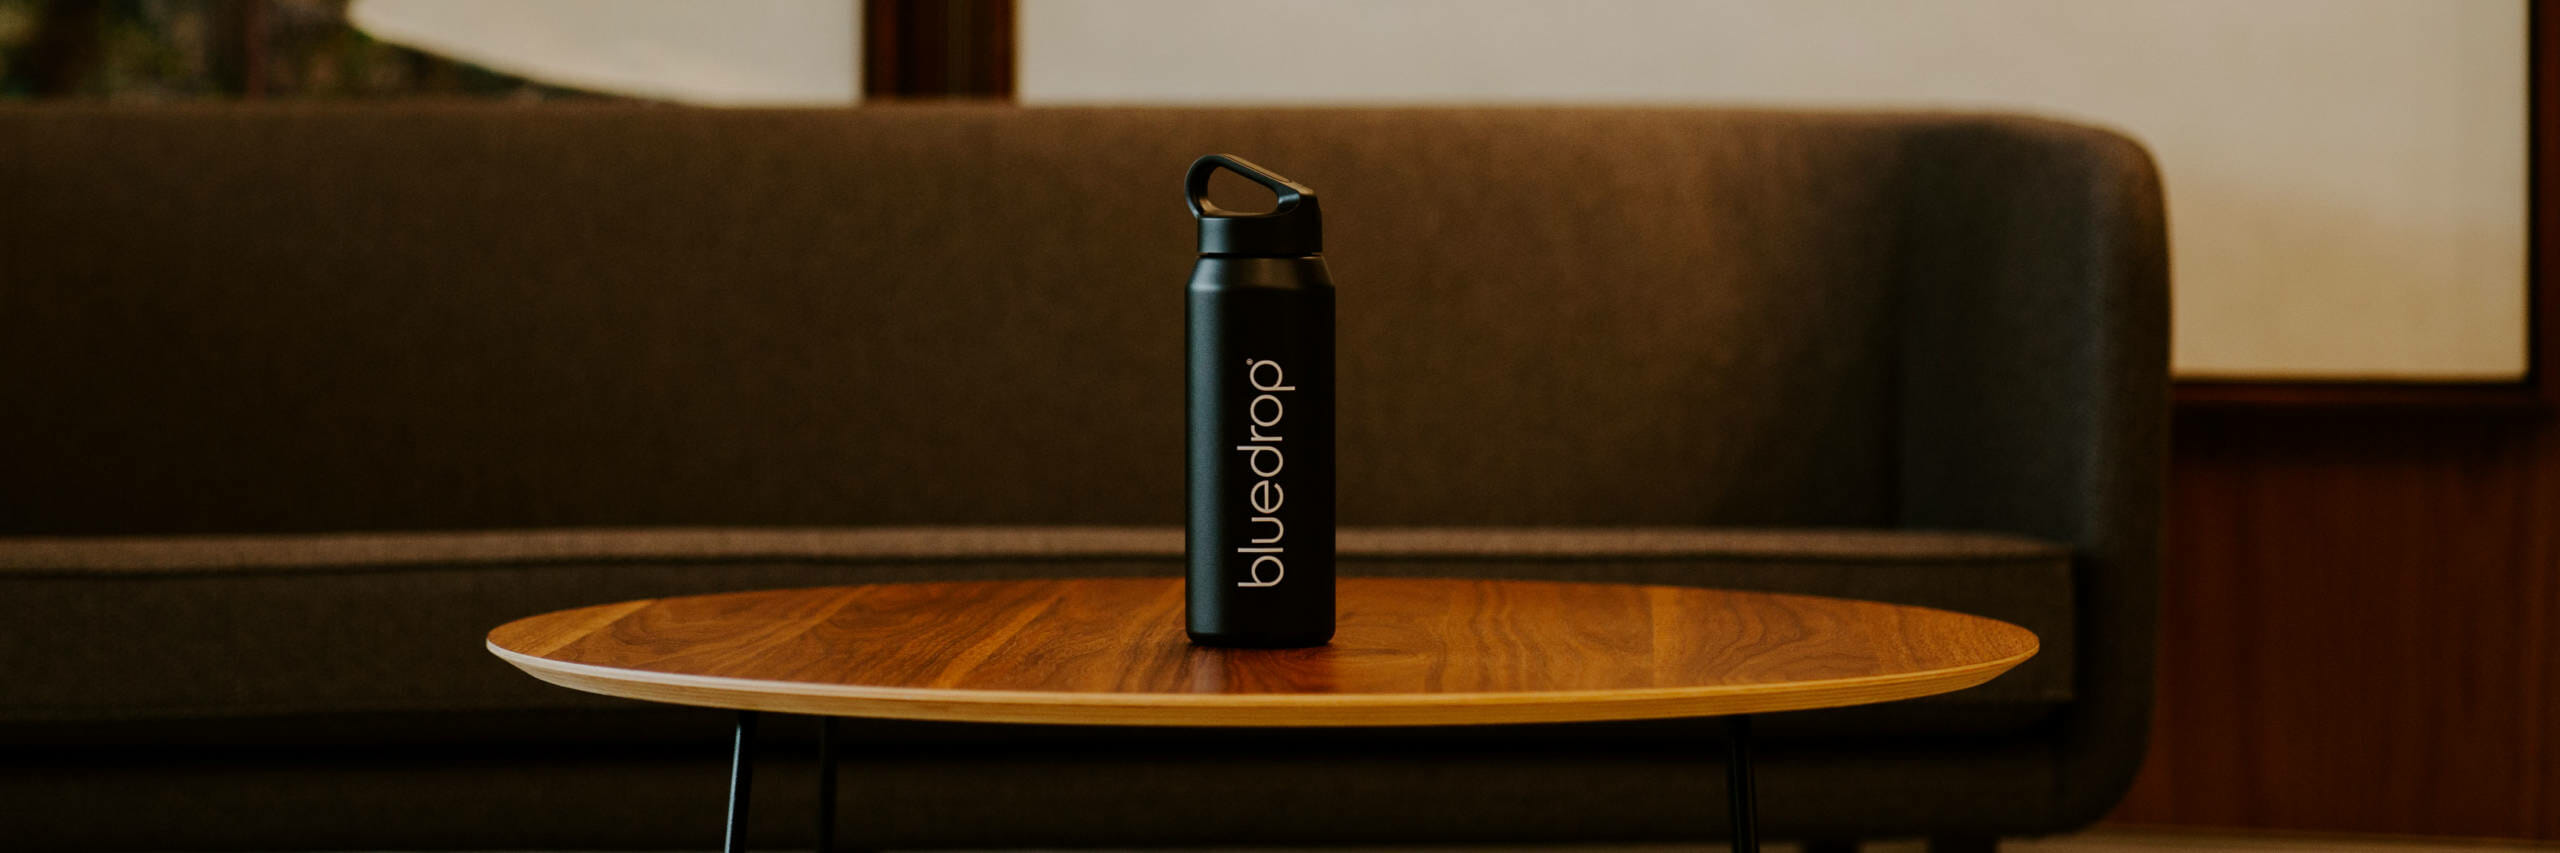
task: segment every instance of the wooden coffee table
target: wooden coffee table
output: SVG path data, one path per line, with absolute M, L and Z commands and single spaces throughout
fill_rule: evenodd
M 1346 579 L 1339 586 L 1339 630 L 1329 647 L 1279 650 L 1217 649 L 1191 646 L 1183 630 L 1184 589 L 1178 579 L 1133 578 L 891 584 L 760 591 L 623 602 L 549 613 L 504 624 L 487 636 L 490 651 L 538 678 L 573 689 L 642 700 L 738 710 L 725 850 L 742 850 L 752 772 L 749 748 L 759 712 L 971 722 L 1213 727 L 1443 725 L 1724 717 L 1734 850 L 1757 850 L 1756 808 L 1749 736 L 1749 714 L 1865 704 L 1950 692 L 1982 683 L 2036 654 L 2037 637 L 2009 623 L 1932 609 L 1827 598 L 1661 586 L 1482 580 Z M 820 736 L 820 850 L 831 847 L 836 763 L 832 724 Z

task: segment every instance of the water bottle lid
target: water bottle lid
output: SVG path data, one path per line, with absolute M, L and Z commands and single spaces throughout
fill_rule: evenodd
M 1199 249 L 1200 254 L 1295 256 L 1315 255 L 1322 251 L 1320 212 L 1315 191 L 1245 160 L 1225 154 L 1209 154 L 1194 161 L 1185 179 L 1188 204 L 1198 221 Z M 1275 209 L 1260 213 L 1246 213 L 1222 209 L 1206 198 L 1211 174 L 1221 167 L 1264 186 L 1277 196 Z

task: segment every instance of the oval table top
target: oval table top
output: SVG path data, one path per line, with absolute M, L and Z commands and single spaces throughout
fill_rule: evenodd
M 1338 632 L 1330 646 L 1300 649 L 1226 649 L 1193 646 L 1184 634 L 1184 586 L 1178 579 L 1119 578 L 889 584 L 758 591 L 623 602 L 554 612 L 507 623 L 488 634 L 489 650 L 540 679 L 588 692 L 676 704 L 821 715 L 956 721 L 1183 726 L 1331 726 L 1481 724 L 1711 716 L 1856 705 L 1951 692 L 1985 682 L 2037 653 L 2037 637 L 2006 622 L 1925 608 L 1828 598 L 1666 586 L 1493 580 L 1343 579 L 1338 588 Z

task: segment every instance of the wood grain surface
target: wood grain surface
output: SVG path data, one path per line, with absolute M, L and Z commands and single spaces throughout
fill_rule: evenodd
M 1982 683 L 2034 655 L 2036 636 L 2008 623 L 1937 610 L 1848 600 L 1677 587 L 1512 581 L 1349 579 L 1339 586 L 1340 628 L 1332 645 L 1312 649 L 1257 650 L 1196 648 L 1183 633 L 1183 589 L 1178 579 L 1128 578 L 898 584 L 761 591 L 626 602 L 549 613 L 500 626 L 487 637 L 492 652 L 539 678 L 584 691 L 668 703 L 826 715 L 962 721 L 1185 726 L 1337 726 L 1543 722 L 1705 716 L 1854 705 L 1949 692 Z
M 2184 413 L 2178 420 L 2162 592 L 2157 701 L 2147 763 L 2113 820 L 2132 824 L 2560 841 L 2560 419 L 2467 416 L 2448 412 L 2338 414 Z

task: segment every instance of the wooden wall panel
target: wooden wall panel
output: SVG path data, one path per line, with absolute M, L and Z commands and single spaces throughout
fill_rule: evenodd
M 2159 693 L 2149 764 L 2116 819 L 2125 823 L 2560 839 L 2556 702 L 2554 595 L 2560 593 L 2560 556 L 2550 547 L 2560 516 L 2560 431 L 2548 415 L 2187 412 L 2179 419 L 2164 591 Z
M 2515 748 L 2532 759 L 2536 771 L 2527 777 L 2519 797 L 2528 804 L 2534 839 L 2560 839 L 2560 446 L 2560 428 L 2547 423 L 2542 431 L 2534 490 L 2525 508 L 2527 528 L 2523 553 L 2531 570 L 2528 583 L 2516 593 L 2525 600 L 2524 618 L 2541 628 L 2538 637 L 2528 637 L 2521 668 L 2537 682 L 2522 697 L 2526 705 L 2518 712 L 2529 725 Z M 2541 364 L 2547 366 L 2560 361 L 2560 353 L 2546 353 Z M 2543 317 L 2560 314 L 2560 306 L 2546 306 Z M 2550 348 L 2552 333 L 2546 330 L 2541 343 Z M 2560 387 L 2560 377 L 2548 377 L 2545 384 Z

